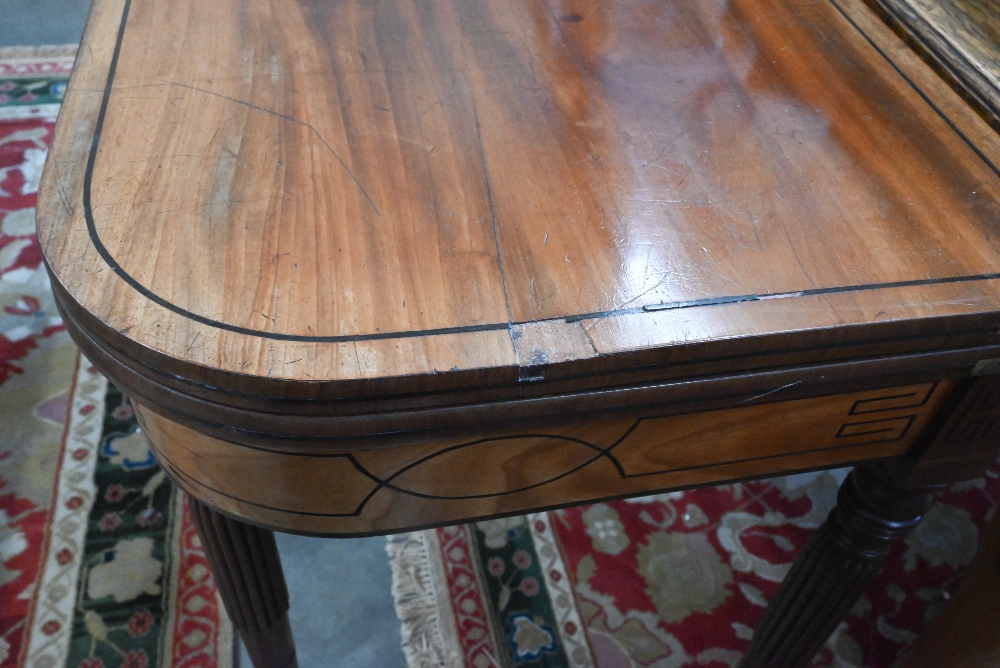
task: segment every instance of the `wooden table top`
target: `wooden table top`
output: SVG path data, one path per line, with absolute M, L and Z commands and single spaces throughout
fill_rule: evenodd
M 61 305 L 87 334 L 136 364 L 218 388 L 292 399 L 549 383 L 555 392 L 627 371 L 661 373 L 685 363 L 713 372 L 996 343 L 1000 314 L 1000 143 L 995 132 L 859 0 L 735 0 L 725 3 L 666 0 L 436 0 L 427 3 L 368 0 L 95 0 L 44 176 L 38 207 L 39 233 Z

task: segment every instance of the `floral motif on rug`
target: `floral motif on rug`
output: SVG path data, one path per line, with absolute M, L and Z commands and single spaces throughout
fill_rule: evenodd
M 29 628 L 29 615 L 43 562 L 49 524 L 61 511 L 55 508 L 54 490 L 61 462 L 60 454 L 63 443 L 85 438 L 79 429 L 99 431 L 99 427 L 77 424 L 69 430 L 73 389 L 81 395 L 92 395 L 89 381 L 73 388 L 76 352 L 55 309 L 35 234 L 34 205 L 46 149 L 54 125 L 59 81 L 65 83 L 72 60 L 66 57 L 41 59 L 24 58 L 0 59 L 0 172 L 0 403 L 3 428 L 0 438 L 0 666 L 12 666 L 25 651 Z
M 833 506 L 844 471 L 833 471 L 617 501 L 414 533 L 388 539 L 397 609 L 403 622 L 404 648 L 410 668 L 574 667 L 626 668 L 735 667 L 748 646 L 753 627 L 804 544 Z M 812 663 L 812 667 L 892 667 L 947 599 L 977 550 L 979 538 L 1000 497 L 1000 467 L 998 463 L 981 479 L 951 486 L 940 498 L 919 527 L 890 554 L 885 567 Z
M 76 49 L 74 45 L 53 47 L 12 47 L 0 48 L 0 119 L 21 119 L 39 117 L 54 120 L 66 89 L 67 81 L 73 65 Z
M 35 200 L 47 146 L 72 62 L 72 51 L 57 49 L 0 51 L 0 424 L 0 648 L 0 668 L 27 666 L 34 668 L 231 668 L 233 633 L 220 604 L 186 504 L 152 459 L 126 400 L 75 350 L 56 311 L 35 232 Z

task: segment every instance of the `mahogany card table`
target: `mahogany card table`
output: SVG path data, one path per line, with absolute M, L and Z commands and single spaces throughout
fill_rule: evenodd
M 274 530 L 338 537 L 382 534 L 658 491 L 854 464 L 833 513 L 804 550 L 757 628 L 742 666 L 803 667 L 860 594 L 893 543 L 915 527 L 941 485 L 980 474 L 1000 449 L 1000 145 L 992 123 L 865 4 L 851 0 L 95 0 L 46 166 L 38 207 L 39 235 L 61 313 L 83 352 L 130 395 L 158 461 L 188 496 L 225 603 L 258 668 L 296 665 Z

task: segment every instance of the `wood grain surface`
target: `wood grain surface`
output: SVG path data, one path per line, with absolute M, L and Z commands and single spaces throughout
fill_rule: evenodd
M 737 0 L 727 3 L 453 0 L 430 3 L 196 0 L 96 0 L 45 171 L 38 208 L 41 243 L 70 326 L 120 354 L 139 374 L 188 379 L 217 404 L 240 404 L 232 395 L 311 398 L 501 387 L 544 387 L 546 380 L 632 370 L 653 379 L 678 364 L 738 350 L 764 369 L 800 348 L 799 363 L 826 360 L 843 346 L 866 344 L 871 355 L 940 348 L 943 333 L 965 332 L 967 346 L 996 343 L 1000 308 L 1000 151 L 995 132 L 863 5 L 855 0 Z
M 288 616 L 289 598 L 274 533 L 222 516 L 189 496 L 188 504 L 217 587 L 233 625 L 238 631 L 253 665 L 260 668 L 299 668 Z
M 1000 515 L 996 515 L 981 539 L 979 550 L 957 589 L 939 614 L 929 624 L 927 629 L 913 644 L 900 664 L 900 668 L 993 668 L 1000 664 L 1000 618 L 996 614 L 996 594 L 1000 589 Z
M 527 428 L 492 428 L 460 437 L 431 439 L 405 446 L 344 450 L 317 448 L 295 452 L 242 445 L 206 436 L 158 415 L 155 409 L 135 402 L 142 426 L 159 461 L 182 488 L 214 508 L 261 525 L 282 530 L 331 535 L 385 533 L 549 507 L 798 470 L 827 467 L 909 453 L 941 413 L 958 381 L 943 381 L 729 409 L 676 415 L 626 411 L 602 420 L 549 421 Z
M 66 327 L 92 360 L 130 393 L 154 453 L 175 482 L 195 498 L 205 540 L 217 540 L 213 565 L 241 574 L 242 545 L 264 555 L 255 572 L 278 569 L 271 535 L 240 523 L 326 535 L 382 533 L 614 497 L 887 458 L 864 468 L 936 485 L 978 469 L 995 451 L 997 382 L 963 377 L 1000 372 L 1000 142 L 989 121 L 943 79 L 861 0 L 732 0 L 722 3 L 645 0 L 212 0 L 95 0 L 46 165 L 38 201 L 39 238 Z M 825 548 L 842 540 L 835 533 L 804 559 L 776 602 L 753 665 L 804 664 L 818 632 L 785 653 L 779 628 L 831 628 L 863 584 L 830 589 L 829 573 L 849 573 L 855 555 Z M 862 552 L 897 519 L 918 520 L 894 485 L 860 486 L 876 491 L 839 510 Z M 228 586 L 230 610 L 245 596 L 268 597 L 268 629 L 258 664 L 281 665 L 292 653 L 281 590 L 251 584 Z
M 996 0 L 868 0 L 870 4 L 907 40 L 909 44 L 950 81 L 984 116 L 996 129 L 1000 128 L 1000 3 Z

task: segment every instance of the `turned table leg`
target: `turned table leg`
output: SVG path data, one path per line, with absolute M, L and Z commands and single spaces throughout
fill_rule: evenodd
M 994 375 L 969 382 L 942 426 L 926 438 L 924 447 L 914 454 L 879 463 L 866 463 L 853 470 L 840 489 L 835 509 L 806 545 L 757 626 L 749 649 L 739 668 L 795 668 L 806 666 L 840 621 L 859 598 L 895 542 L 905 537 L 917 524 L 933 502 L 936 492 L 951 482 L 978 477 L 996 457 L 1000 446 L 1000 381 Z
M 896 541 L 906 536 L 916 525 L 933 502 L 935 493 L 942 485 L 922 486 L 911 489 L 897 486 L 890 472 L 878 464 L 865 464 L 853 470 L 841 487 L 836 508 L 803 549 L 756 628 L 751 645 L 741 664 L 741 668 L 790 668 L 806 665 L 817 652 L 842 618 L 860 597 Z
M 297 660 L 288 617 L 288 594 L 273 533 L 229 518 L 213 511 L 188 495 L 188 502 L 212 571 L 226 609 L 246 647 L 255 668 L 297 668 Z

